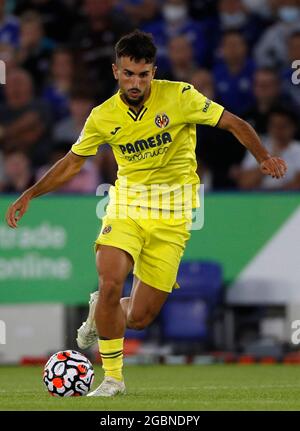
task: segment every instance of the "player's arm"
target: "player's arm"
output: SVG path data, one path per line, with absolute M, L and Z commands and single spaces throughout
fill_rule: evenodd
M 6 220 L 8 225 L 13 228 L 17 228 L 17 223 L 28 209 L 30 200 L 34 198 L 55 190 L 69 180 L 79 172 L 85 161 L 86 157 L 76 155 L 70 151 L 47 171 L 41 179 L 28 189 L 12 204 L 9 207 L 6 214 Z
M 222 115 L 216 127 L 229 131 L 249 150 L 258 162 L 259 168 L 248 173 L 250 176 L 247 181 L 247 186 L 249 187 L 249 181 L 253 187 L 259 184 L 262 174 L 270 175 L 274 178 L 280 178 L 284 176 L 287 170 L 287 165 L 285 161 L 278 157 L 270 155 L 261 143 L 260 139 L 251 125 L 242 119 L 225 110 Z

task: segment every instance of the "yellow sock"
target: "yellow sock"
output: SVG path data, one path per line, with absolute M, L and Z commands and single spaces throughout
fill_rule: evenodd
M 119 339 L 107 340 L 99 339 L 98 343 L 99 345 L 99 351 L 101 356 L 102 362 L 102 367 L 105 372 L 105 377 L 109 376 L 121 381 L 123 380 L 122 370 L 123 364 L 123 345 L 124 337 Z

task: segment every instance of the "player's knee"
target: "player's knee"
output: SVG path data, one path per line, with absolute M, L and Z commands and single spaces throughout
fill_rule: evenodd
M 121 281 L 114 278 L 103 278 L 101 279 L 100 288 L 100 303 L 106 306 L 114 306 L 119 304 L 121 294 L 122 290 L 123 284 Z
M 138 313 L 134 312 L 130 312 L 128 315 L 127 322 L 127 326 L 132 329 L 138 330 L 142 330 L 146 328 L 154 319 L 155 315 L 151 313 L 143 314 Z
M 145 321 L 147 320 L 132 321 L 134 320 L 128 320 L 128 322 L 127 326 L 131 329 L 137 330 L 141 330 L 145 329 L 148 325 L 149 324 Z

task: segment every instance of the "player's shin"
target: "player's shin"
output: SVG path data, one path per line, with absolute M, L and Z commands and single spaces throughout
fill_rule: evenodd
M 110 377 L 123 382 L 122 368 L 123 370 L 123 351 L 124 335 L 126 327 L 126 317 L 119 300 L 117 307 L 116 308 L 114 301 L 112 304 L 108 301 L 98 301 L 95 315 L 97 328 L 99 336 L 99 340 L 98 342 L 100 355 L 102 360 L 102 367 L 105 373 L 105 377 Z

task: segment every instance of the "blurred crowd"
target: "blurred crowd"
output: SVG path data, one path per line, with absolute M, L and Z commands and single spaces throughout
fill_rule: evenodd
M 286 177 L 277 181 L 262 176 L 255 160 L 230 133 L 205 126 L 197 126 L 197 148 L 198 170 L 207 190 L 273 190 L 300 190 L 300 88 L 291 77 L 298 71 L 292 67 L 294 60 L 300 60 L 300 0 L 6 0 L 0 0 L 0 59 L 6 64 L 6 85 L 0 85 L 0 192 L 21 192 L 43 175 L 49 167 L 65 154 L 76 140 L 93 106 L 100 104 L 117 91 L 111 70 L 115 43 L 122 35 L 136 28 L 152 33 L 158 49 L 156 78 L 191 82 L 200 92 L 251 123 L 270 152 L 284 158 L 290 166 Z M 62 188 L 59 192 L 93 193 L 101 182 L 114 183 L 117 168 L 110 146 L 102 145 L 96 157 L 88 159 L 80 173 Z

